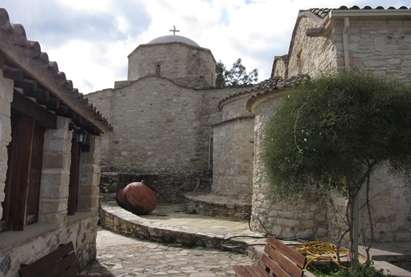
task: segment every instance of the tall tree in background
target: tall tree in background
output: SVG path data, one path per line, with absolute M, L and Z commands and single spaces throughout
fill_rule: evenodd
M 257 82 L 258 78 L 258 72 L 256 68 L 251 71 L 247 73 L 246 67 L 242 63 L 241 58 L 238 58 L 236 62 L 233 64 L 231 69 L 227 70 L 226 66 L 220 61 L 216 64 L 216 85 L 218 88 L 229 87 L 233 87 L 251 85 Z

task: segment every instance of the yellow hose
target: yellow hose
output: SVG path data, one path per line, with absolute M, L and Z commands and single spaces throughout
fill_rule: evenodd
M 306 269 L 312 262 L 324 261 L 333 262 L 339 265 L 337 257 L 337 248 L 335 244 L 329 242 L 319 241 L 311 241 L 295 246 L 297 251 L 304 255 L 307 260 L 305 267 Z M 349 249 L 341 247 L 339 251 L 340 258 L 349 256 Z

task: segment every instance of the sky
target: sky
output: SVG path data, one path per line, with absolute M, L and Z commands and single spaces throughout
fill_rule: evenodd
M 185 36 L 195 41 L 201 46 L 210 49 L 217 61 L 221 61 L 230 67 L 237 58 L 241 58 L 248 71 L 257 68 L 259 72 L 259 81 L 268 78 L 271 71 L 273 57 L 287 53 L 291 35 L 299 10 L 318 7 L 337 8 L 342 5 L 350 6 L 355 5 L 362 7 L 366 5 L 390 7 L 411 6 L 411 0 L 237 0 L 0 0 L 0 7 L 6 8 L 13 23 L 23 23 L 28 39 L 39 41 L 43 51 L 48 52 L 50 60 L 58 61 L 59 67 L 81 92 L 86 93 L 112 87 L 115 81 L 127 79 L 127 56 L 140 44 L 146 43 L 157 37 L 169 34 L 169 30 L 174 25 L 180 30 L 179 35 Z

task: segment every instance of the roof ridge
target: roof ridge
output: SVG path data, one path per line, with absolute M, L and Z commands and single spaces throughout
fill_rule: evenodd
M 393 6 L 388 6 L 390 7 L 386 8 L 382 6 L 377 6 L 373 8 L 372 6 L 367 5 L 362 7 L 362 8 L 357 5 L 354 5 L 350 7 L 344 5 L 337 8 L 312 8 L 301 11 L 310 12 L 319 17 L 323 19 L 329 15 L 330 11 L 335 10 L 406 10 L 411 9 L 411 6 L 409 9 L 408 7 L 403 5 L 397 8 Z

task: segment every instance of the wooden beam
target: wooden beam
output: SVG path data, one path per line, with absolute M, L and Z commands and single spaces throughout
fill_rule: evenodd
M 3 76 L 6 78 L 11 79 L 15 81 L 23 81 L 24 79 L 24 73 L 20 69 L 6 65 L 4 64 L 2 67 L 3 72 Z
M 38 89 L 38 87 L 37 82 L 28 79 L 24 79 L 22 80 L 16 80 L 14 81 L 14 85 L 15 87 L 23 89 L 23 91 L 26 93 L 24 94 L 29 93 L 33 95 L 34 98 L 35 94 L 34 92 Z M 30 97 L 32 97 L 31 95 Z
M 19 93 L 15 92 L 13 97 L 12 108 L 13 109 L 36 120 L 40 126 L 50 129 L 57 129 L 57 117 L 39 105 L 32 101 L 28 99 Z

